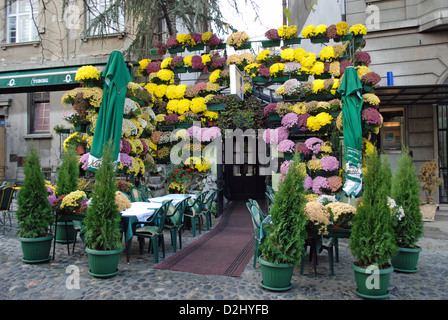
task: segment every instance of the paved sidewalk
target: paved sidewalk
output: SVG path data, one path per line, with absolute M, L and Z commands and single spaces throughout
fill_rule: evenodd
M 351 264 L 354 260 L 350 252 L 348 239 L 340 240 L 340 260 L 335 265 L 335 276 L 330 276 L 327 253 L 323 251 L 318 257 L 317 276 L 308 260 L 304 276 L 296 268 L 292 283 L 294 288 L 285 292 L 272 292 L 261 288 L 259 284 L 261 279 L 259 264 L 254 268 L 252 259 L 240 277 L 213 276 L 154 269 L 153 254 L 145 252 L 142 256 L 138 252 L 138 242 L 134 240 L 130 263 L 127 265 L 124 252 L 119 265 L 120 274 L 108 279 L 97 279 L 88 274 L 88 262 L 83 243 L 78 240 L 74 254 L 67 255 L 66 245 L 57 244 L 56 258 L 48 263 L 33 265 L 23 263 L 20 245 L 13 229 L 3 235 L 0 231 L 0 300 L 258 300 L 363 300 L 354 293 L 356 288 Z M 419 244 L 422 248 L 417 273 L 409 274 L 395 272 L 391 275 L 389 300 L 448 300 L 448 211 L 438 212 L 435 222 L 425 222 L 425 233 Z M 72 288 L 70 269 L 79 270 L 79 288 Z M 192 237 L 190 231 L 186 230 L 183 237 L 184 247 L 205 233 Z M 172 252 L 168 233 L 165 238 L 167 258 Z M 217 218 L 212 225 L 217 226 Z

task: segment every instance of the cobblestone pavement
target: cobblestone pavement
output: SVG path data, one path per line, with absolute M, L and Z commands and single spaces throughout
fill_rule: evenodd
M 354 260 L 350 252 L 348 239 L 340 239 L 340 258 L 334 268 L 335 276 L 330 276 L 328 258 L 325 250 L 318 256 L 317 276 L 308 260 L 303 276 L 296 268 L 292 282 L 293 288 L 285 292 L 273 292 L 263 289 L 259 284 L 261 279 L 259 263 L 254 269 L 252 259 L 240 277 L 213 276 L 153 269 L 154 259 L 152 253 L 139 254 L 136 239 L 133 244 L 130 264 L 126 263 L 125 253 L 122 254 L 117 275 L 107 279 L 94 278 L 88 272 L 88 262 L 83 243 L 78 240 L 74 253 L 68 256 L 65 244 L 57 244 L 55 259 L 47 263 L 31 265 L 22 262 L 22 252 L 15 230 L 7 230 L 4 235 L 0 233 L 0 300 L 163 300 L 362 300 L 355 293 L 356 286 L 351 264 Z M 425 235 L 418 243 L 422 248 L 418 265 L 418 272 L 410 274 L 394 272 L 391 276 L 389 289 L 390 295 L 389 300 L 448 300 L 448 212 L 438 212 L 435 222 L 425 222 Z M 79 289 L 69 289 L 66 283 L 70 276 L 69 266 L 75 266 L 80 274 Z M 183 237 L 184 247 L 206 233 L 205 231 L 193 238 L 189 230 L 185 230 Z M 168 233 L 165 238 L 167 257 L 172 254 Z M 216 217 L 213 226 L 219 221 Z

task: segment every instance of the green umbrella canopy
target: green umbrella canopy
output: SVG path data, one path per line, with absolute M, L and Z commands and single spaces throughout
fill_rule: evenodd
M 345 152 L 346 168 L 347 175 L 345 184 L 343 188 L 347 195 L 356 197 L 361 194 L 362 186 L 362 134 L 361 111 L 363 102 L 362 91 L 362 85 L 356 70 L 354 67 L 349 67 L 345 70 L 343 78 L 338 91 L 341 95 L 343 106 L 342 110 L 343 124 L 343 131 Z
M 119 153 L 125 100 L 127 89 L 127 85 L 132 79 L 122 55 L 120 51 L 113 51 L 110 55 L 108 62 L 103 72 L 104 83 L 103 99 L 100 108 L 93 138 L 89 159 L 88 170 L 95 172 L 101 164 L 103 146 L 108 140 L 112 140 L 113 144 L 113 159 L 119 160 Z

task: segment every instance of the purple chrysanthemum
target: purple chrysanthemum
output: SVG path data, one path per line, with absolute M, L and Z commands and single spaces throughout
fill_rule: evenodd
M 323 156 L 321 160 L 322 169 L 326 171 L 331 171 L 339 169 L 339 162 L 336 157 L 332 156 Z
M 286 127 L 287 128 L 291 128 L 297 125 L 298 120 L 298 116 L 296 113 L 290 112 L 292 113 L 286 113 L 288 114 L 284 115 L 281 121 L 282 126 Z

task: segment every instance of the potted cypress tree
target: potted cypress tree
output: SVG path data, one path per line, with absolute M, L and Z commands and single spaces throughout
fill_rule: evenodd
M 376 149 L 371 155 L 367 156 L 366 163 L 366 172 L 363 179 L 363 192 L 362 199 L 357 209 L 357 213 L 354 218 L 350 240 L 350 249 L 357 260 L 351 265 L 354 272 L 357 286 L 356 293 L 360 296 L 366 298 L 379 299 L 389 297 L 388 285 L 393 268 L 390 264 L 390 258 L 396 254 L 398 250 L 395 241 L 391 215 L 387 204 L 388 198 L 387 167 L 383 166 L 381 159 Z
M 17 233 L 21 242 L 23 256 L 22 260 L 26 263 L 35 263 L 46 262 L 50 260 L 50 252 L 53 236 L 48 229 L 54 221 L 54 217 L 51 206 L 47 198 L 48 194 L 45 184 L 44 176 L 41 171 L 40 163 L 40 159 L 35 146 L 31 144 L 28 148 L 25 163 L 25 179 L 18 195 L 18 208 L 16 215 L 19 229 Z
M 420 210 L 420 189 L 418 177 L 414 164 L 413 159 L 409 154 L 408 148 L 404 148 L 398 161 L 398 167 L 392 179 L 391 190 L 391 196 L 395 201 L 397 205 L 402 207 L 404 211 L 404 217 L 400 220 L 397 219 L 394 225 L 396 241 L 399 248 L 399 252 L 392 260 L 392 265 L 396 271 L 405 272 L 416 272 L 419 255 L 421 249 L 417 244 L 418 239 L 422 237 L 423 233 L 423 219 Z
M 259 259 L 261 267 L 262 280 L 261 286 L 269 290 L 276 291 L 284 291 L 292 288 L 291 281 L 294 267 L 300 264 L 305 254 L 305 241 L 307 237 L 305 209 L 306 200 L 304 194 L 304 188 L 303 181 L 305 173 L 305 168 L 304 164 L 300 162 L 300 157 L 295 154 L 294 162 L 290 164 L 288 171 L 285 178 L 281 183 L 278 190 L 275 195 L 275 200 L 270 211 L 271 219 L 272 223 L 265 241 L 260 245 L 261 255 Z
M 115 180 L 116 175 L 112 157 L 112 144 L 110 140 L 104 145 L 103 150 L 102 164 L 95 174 L 95 184 L 92 193 L 91 202 L 87 209 L 86 216 L 83 222 L 85 234 L 86 251 L 89 258 L 90 274 L 95 277 L 110 277 L 116 275 L 119 271 L 117 268 L 119 261 L 120 255 L 123 250 L 119 226 L 121 218 L 119 210 L 115 201 L 115 194 L 117 187 Z
M 63 160 L 58 172 L 58 176 L 56 192 L 56 196 L 59 198 L 58 203 L 62 202 L 62 197 L 67 195 L 72 192 L 76 191 L 78 189 L 79 169 L 79 162 L 77 154 L 73 148 L 69 148 L 67 152 L 63 156 Z M 76 235 L 73 221 L 71 220 L 64 219 L 64 211 L 59 209 L 61 207 L 56 205 L 56 214 L 59 214 L 56 229 L 56 242 L 66 243 L 67 242 L 73 242 Z M 70 212 L 66 213 L 70 215 Z

